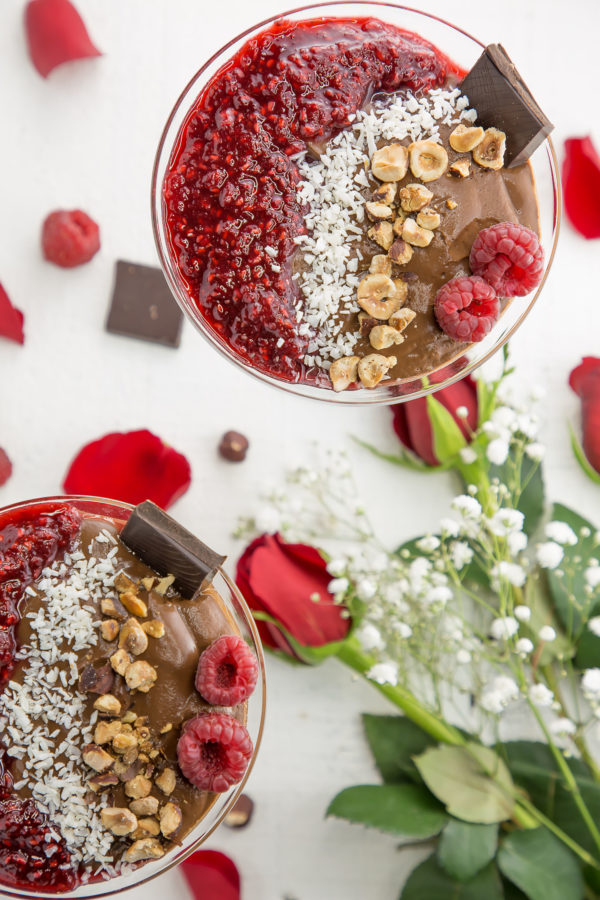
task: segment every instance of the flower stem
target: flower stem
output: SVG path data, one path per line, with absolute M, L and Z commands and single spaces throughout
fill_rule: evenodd
M 567 714 L 561 694 L 560 683 L 552 666 L 550 664 L 540 667 L 540 671 L 543 675 L 548 685 L 560 703 L 565 715 Z M 595 780 L 600 782 L 600 768 L 590 753 L 582 736 L 578 735 L 575 739 L 575 743 L 584 761 L 590 769 L 593 775 Z

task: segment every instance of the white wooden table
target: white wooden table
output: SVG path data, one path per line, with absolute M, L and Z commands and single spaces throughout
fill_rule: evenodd
M 14 462 L 14 475 L 0 491 L 0 504 L 57 492 L 69 461 L 82 444 L 109 431 L 147 427 L 188 455 L 193 467 L 193 486 L 173 510 L 177 518 L 235 559 L 241 547 L 229 536 L 238 514 L 255 509 L 257 485 L 304 455 L 312 439 L 347 445 L 350 432 L 391 450 L 395 445 L 387 409 L 345 409 L 293 398 L 261 385 L 218 357 L 186 323 L 181 347 L 176 351 L 108 335 L 103 329 L 116 258 L 156 264 L 149 212 L 149 182 L 157 139 L 178 92 L 205 59 L 234 34 L 282 8 L 281 0 L 119 0 L 77 0 L 94 40 L 106 55 L 101 59 L 64 66 L 43 82 L 27 60 L 21 22 L 24 0 L 4 0 L 0 7 L 0 216 L 0 280 L 27 317 L 25 348 L 0 341 L 0 442 Z M 317 669 L 299 670 L 268 660 L 268 719 L 262 750 L 247 788 L 257 802 L 252 826 L 236 833 L 222 827 L 207 845 L 233 856 L 243 876 L 243 900 L 393 900 L 420 851 L 397 852 L 397 840 L 324 818 L 327 802 L 341 787 L 377 778 L 359 728 L 360 711 L 383 712 L 389 708 L 376 692 L 333 661 Z M 557 258 L 541 299 L 511 347 L 522 380 L 543 384 L 547 392 L 543 437 L 549 448 L 546 471 L 550 494 L 600 522 L 600 489 L 586 481 L 571 458 L 566 421 L 577 419 L 578 402 L 566 386 L 567 373 L 583 354 L 600 355 L 600 243 L 587 243 L 564 225 Z M 594 132 L 600 147 L 598 104 L 600 5 L 594 0 L 505 0 L 499 5 L 473 0 L 428 0 L 426 10 L 446 17 L 486 42 L 503 41 L 553 123 L 559 156 L 565 136 Z M 446 511 L 453 487 L 444 476 L 424 477 L 389 468 L 350 446 L 367 507 L 382 536 L 392 545 L 433 525 Z M 38 227 L 48 211 L 58 207 L 87 209 L 102 227 L 102 250 L 89 265 L 67 272 L 42 262 Z M 217 438 L 230 427 L 248 434 L 253 446 L 245 464 L 232 467 L 216 457 Z M 128 895 L 131 900 L 155 900 L 184 889 L 176 871 Z M 384 501 L 394 480 L 410 514 L 404 522 L 395 517 Z

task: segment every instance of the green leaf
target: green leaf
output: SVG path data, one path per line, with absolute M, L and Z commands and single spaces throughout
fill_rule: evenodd
M 344 819 L 389 833 L 424 839 L 429 838 L 439 833 L 448 820 L 442 807 L 423 786 L 410 784 L 387 784 L 385 785 L 359 785 L 342 790 L 330 803 L 326 815 Z
M 414 454 L 401 449 L 400 454 L 388 454 L 381 451 L 369 443 L 353 436 L 354 441 L 375 456 L 390 463 L 408 468 L 425 473 L 434 472 L 441 470 L 439 466 L 434 467 L 427 464 Z
M 493 749 L 469 741 L 465 746 L 452 746 L 448 745 L 431 748 L 414 760 L 423 779 L 433 794 L 445 804 L 449 813 L 466 822 L 489 824 L 503 821 L 511 817 L 514 807 L 514 787 L 509 770 Z
M 433 448 L 436 458 L 443 464 L 455 458 L 459 451 L 466 446 L 467 442 L 451 413 L 430 393 L 426 398 L 428 415 L 431 423 L 433 439 Z
M 587 458 L 580 442 L 572 426 L 569 425 L 571 445 L 577 461 L 585 474 L 594 482 L 600 484 L 600 474 L 592 467 Z
M 515 831 L 505 838 L 498 852 L 497 859 L 498 865 L 504 876 L 519 887 L 532 900 L 582 900 L 583 890 L 583 881 L 580 866 L 571 852 L 544 827 L 531 830 Z
M 478 411 L 478 426 L 481 427 L 490 417 L 494 409 L 497 390 L 497 383 L 489 383 L 479 376 L 476 380 Z
M 454 878 L 459 881 L 468 881 L 473 877 L 494 858 L 498 844 L 498 824 L 485 825 L 477 824 L 470 824 L 452 819 L 443 830 L 437 851 L 439 860 L 444 869 Z
M 577 646 L 577 653 L 575 659 L 575 664 L 577 668 L 582 670 L 588 668 L 595 667 L 600 664 L 600 638 L 592 632 L 589 628 L 585 628 L 581 634 Z M 600 604 L 596 604 L 591 611 L 589 618 L 600 615 Z
M 401 716 L 381 716 L 366 714 L 362 718 L 366 736 L 377 767 L 385 783 L 395 783 L 410 780 L 420 782 L 420 777 L 412 757 L 421 753 L 429 747 L 434 745 L 436 741 L 409 719 Z
M 565 546 L 563 560 L 559 569 L 566 573 L 562 578 L 557 576 L 554 570 L 547 571 L 548 582 L 556 610 L 568 635 L 572 635 L 577 638 L 582 632 L 591 613 L 592 602 L 586 597 L 584 571 L 592 559 L 597 559 L 600 563 L 600 548 L 595 542 L 596 528 L 587 520 L 566 506 L 557 503 L 553 505 L 552 520 L 566 522 L 579 537 L 576 546 Z M 590 532 L 589 537 L 580 537 L 581 528 L 587 528 Z M 568 571 L 574 571 L 573 577 L 568 576 Z
M 520 495 L 516 507 L 525 516 L 524 530 L 527 535 L 531 536 L 539 524 L 545 510 L 545 492 L 542 469 L 539 463 L 524 455 L 521 464 L 521 484 L 525 486 Z M 512 478 L 512 468 L 514 464 L 510 459 L 501 466 L 490 466 L 489 475 L 490 480 L 497 478 L 504 484 L 509 484 Z
M 327 643 L 317 647 L 303 645 L 286 630 L 278 620 L 263 611 L 252 611 L 253 618 L 259 621 L 264 621 L 275 625 L 284 636 L 297 656 L 297 659 L 282 651 L 271 651 L 271 648 L 265 648 L 275 655 L 289 662 L 313 665 L 317 665 L 327 658 L 337 654 L 345 641 L 336 641 Z
M 555 629 L 556 637 L 554 641 L 544 644 L 538 659 L 538 665 L 544 666 L 556 659 L 565 660 L 572 658 L 575 652 L 574 646 L 565 634 L 562 625 L 554 610 L 552 598 L 545 572 L 539 568 L 535 573 L 528 578 L 525 589 L 526 605 L 531 609 L 531 616 L 529 622 L 523 626 L 520 632 L 521 636 L 532 638 L 535 644 L 541 627 L 549 625 Z
M 508 880 L 503 878 L 502 880 L 502 884 L 504 895 L 504 900 L 527 900 L 527 895 L 522 892 L 518 887 Z
M 494 865 L 490 864 L 467 883 L 462 883 L 454 879 L 442 868 L 434 854 L 414 869 L 406 882 L 401 894 L 400 900 L 502 900 L 503 894 L 499 873 Z

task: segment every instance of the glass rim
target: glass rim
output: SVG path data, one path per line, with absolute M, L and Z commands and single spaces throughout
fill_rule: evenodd
M 165 873 L 180 864 L 199 848 L 214 832 L 226 816 L 241 794 L 255 763 L 264 732 L 266 709 L 266 667 L 262 643 L 252 613 L 238 587 L 220 565 L 217 570 L 220 575 L 240 606 L 253 640 L 259 666 L 261 693 L 260 718 L 256 738 L 253 742 L 253 753 L 244 775 L 216 820 L 205 834 L 179 853 L 175 859 L 167 861 L 163 867 L 127 885 L 110 888 L 110 882 L 124 876 L 119 875 L 114 878 L 81 884 L 71 891 L 40 891 L 21 889 L 0 882 L 0 894 L 17 898 L 37 898 L 47 900 L 54 896 L 77 900 L 85 900 L 89 898 L 109 896 L 139 887 Z M 0 517 L 7 513 L 33 506 L 54 503 L 64 504 L 73 503 L 97 503 L 133 511 L 135 506 L 123 501 L 88 495 L 59 495 L 41 497 L 0 506 Z M 83 892 L 85 888 L 106 887 L 108 890 Z M 125 877 L 135 876 L 137 871 L 143 872 L 146 866 L 142 865 Z M 196 827 L 202 824 L 201 818 Z
M 161 266 L 175 300 L 204 340 L 238 369 L 263 383 L 297 397 L 345 406 L 363 406 L 392 405 L 423 397 L 452 385 L 466 377 L 486 363 L 502 349 L 522 324 L 537 301 L 547 279 L 555 257 L 562 219 L 562 192 L 558 159 L 551 137 L 547 136 L 536 152 L 546 149 L 553 180 L 554 204 L 552 241 L 542 280 L 520 315 L 501 338 L 497 341 L 479 358 L 473 359 L 466 366 L 439 382 L 427 382 L 432 375 L 447 368 L 451 369 L 453 363 L 461 354 L 425 374 L 390 382 L 382 382 L 374 390 L 362 389 L 337 392 L 305 382 L 290 382 L 276 377 L 254 366 L 235 352 L 213 328 L 199 310 L 192 310 L 190 301 L 184 302 L 180 294 L 182 290 L 174 275 L 173 266 L 162 240 L 163 213 L 161 163 L 173 123 L 190 91 L 210 66 L 224 56 L 228 50 L 261 29 L 283 18 L 337 6 L 351 6 L 398 10 L 442 24 L 482 48 L 486 45 L 470 33 L 439 16 L 413 7 L 384 0 L 322 0 L 322 2 L 295 7 L 268 17 L 240 32 L 211 55 L 189 80 L 177 98 L 163 128 L 155 156 L 152 174 L 150 194 L 152 229 Z M 418 384 L 422 386 L 406 393 L 399 392 L 395 395 L 385 389 Z M 169 149 L 169 159 L 172 152 L 172 145 Z M 463 352 L 474 345 L 467 345 Z

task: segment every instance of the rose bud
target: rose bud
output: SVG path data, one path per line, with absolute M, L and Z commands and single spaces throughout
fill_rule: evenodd
M 584 357 L 580 365 L 573 369 L 569 378 L 569 384 L 576 394 L 581 398 L 582 406 L 582 420 L 583 448 L 580 447 L 577 438 L 573 434 L 573 446 L 580 462 L 588 475 L 597 481 L 595 473 L 600 473 L 600 358 L 594 357 Z
M 316 661 L 310 652 L 310 648 L 319 648 L 332 643 L 342 641 L 347 635 L 351 624 L 344 606 L 336 603 L 327 588 L 333 577 L 327 572 L 325 560 L 315 548 L 308 545 L 286 543 L 279 534 L 270 535 L 264 534 L 253 541 L 245 550 L 237 564 L 236 582 L 251 609 L 266 616 L 269 620 L 257 619 L 257 626 L 262 639 L 266 646 L 308 663 Z
M 393 427 L 398 437 L 406 448 L 430 466 L 438 466 L 442 462 L 435 456 L 433 427 L 426 397 L 422 397 L 392 406 Z M 433 396 L 450 414 L 456 423 L 466 441 L 469 443 L 477 426 L 478 416 L 477 389 L 473 379 L 469 376 L 445 388 L 438 390 Z M 448 375 L 448 370 L 442 370 L 431 377 L 441 380 Z

